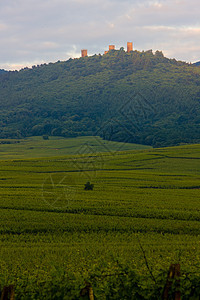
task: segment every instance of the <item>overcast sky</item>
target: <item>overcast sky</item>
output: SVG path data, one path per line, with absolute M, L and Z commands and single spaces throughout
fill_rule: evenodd
M 102 53 L 107 49 L 109 44 L 115 44 L 118 49 L 122 46 L 126 48 L 127 41 L 132 41 L 136 50 L 162 50 L 167 57 L 179 59 L 190 62 L 200 61 L 200 19 L 199 15 L 200 7 L 200 0 L 100 0 L 0 0 L 0 37 L 1 41 L 0 50 L 0 68 L 11 69 L 19 69 L 26 66 L 57 61 L 80 56 L 80 50 L 86 48 L 89 54 Z

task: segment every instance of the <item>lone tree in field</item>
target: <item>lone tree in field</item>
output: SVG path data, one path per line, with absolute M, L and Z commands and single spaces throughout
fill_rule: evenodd
M 93 190 L 94 185 L 89 182 L 88 181 L 85 185 L 84 191 L 85 190 Z
M 49 136 L 47 135 L 43 135 L 43 139 L 45 140 L 49 140 Z

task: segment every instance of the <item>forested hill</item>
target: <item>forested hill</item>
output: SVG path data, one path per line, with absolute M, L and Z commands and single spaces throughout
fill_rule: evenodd
M 3 69 L 0 69 L 0 75 L 5 74 L 7 71 Z
M 200 143 L 200 68 L 193 65 L 166 58 L 158 50 L 154 55 L 152 51 L 142 52 L 135 51 L 127 53 L 122 49 L 118 51 L 114 50 L 105 55 L 98 55 L 77 59 L 70 59 L 66 61 L 35 66 L 30 69 L 26 68 L 18 72 L 8 72 L 0 77 L 0 138 L 17 138 L 35 135 L 61 135 L 67 137 L 86 135 L 97 135 L 107 139 L 153 145 L 155 147 L 159 146 L 176 145 L 182 143 Z

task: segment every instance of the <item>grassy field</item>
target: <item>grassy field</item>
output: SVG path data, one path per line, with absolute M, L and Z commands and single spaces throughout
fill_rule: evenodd
M 17 149 L 15 158 L 6 160 L 11 154 L 11 150 L 0 163 L 0 287 L 14 283 L 17 299 L 80 299 L 80 291 L 89 281 L 92 285 L 96 299 L 161 299 L 161 295 L 169 267 L 171 263 L 180 263 L 182 272 L 181 283 L 182 299 L 198 299 L 200 280 L 199 268 L 200 264 L 200 145 L 189 145 L 172 148 L 150 149 L 116 152 L 115 148 L 109 152 L 87 154 L 87 151 L 77 150 L 81 155 L 56 156 L 54 150 L 49 146 L 49 155 L 53 152 L 54 157 L 24 159 L 16 159 L 17 155 L 23 155 Z M 84 191 L 84 185 L 88 181 L 94 184 L 94 191 Z M 148 270 L 143 251 L 144 251 L 152 276 Z M 37 156 L 37 151 L 33 150 L 33 156 Z M 63 140 L 56 142 L 61 146 Z M 20 142 L 19 147 L 25 152 Z
M 16 140 L 10 139 L 6 140 L 6 139 L 0 140 L 0 160 L 14 159 L 33 158 L 55 156 L 60 156 L 72 154 L 82 154 L 92 152 L 98 153 L 101 152 L 114 152 L 122 150 L 124 151 L 129 150 L 149 149 L 153 147 L 149 146 L 141 145 L 136 144 L 115 142 L 103 140 L 99 137 L 90 136 L 92 137 L 86 137 L 69 138 L 57 137 L 49 137 L 49 140 L 45 140 L 41 137 L 32 137 L 24 139 Z

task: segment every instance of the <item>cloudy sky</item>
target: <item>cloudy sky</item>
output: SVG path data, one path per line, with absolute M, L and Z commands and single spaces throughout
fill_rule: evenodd
M 199 16 L 200 6 L 199 0 L 0 0 L 0 68 L 11 69 L 19 69 L 26 66 L 31 66 L 37 64 L 52 62 L 59 60 L 66 60 L 70 57 L 79 57 L 81 48 L 88 48 L 89 55 L 103 53 L 107 49 L 109 44 L 115 44 L 117 48 L 126 47 L 126 41 L 133 41 L 135 49 L 140 50 L 162 50 L 166 56 L 191 62 L 200 61 L 200 20 Z

